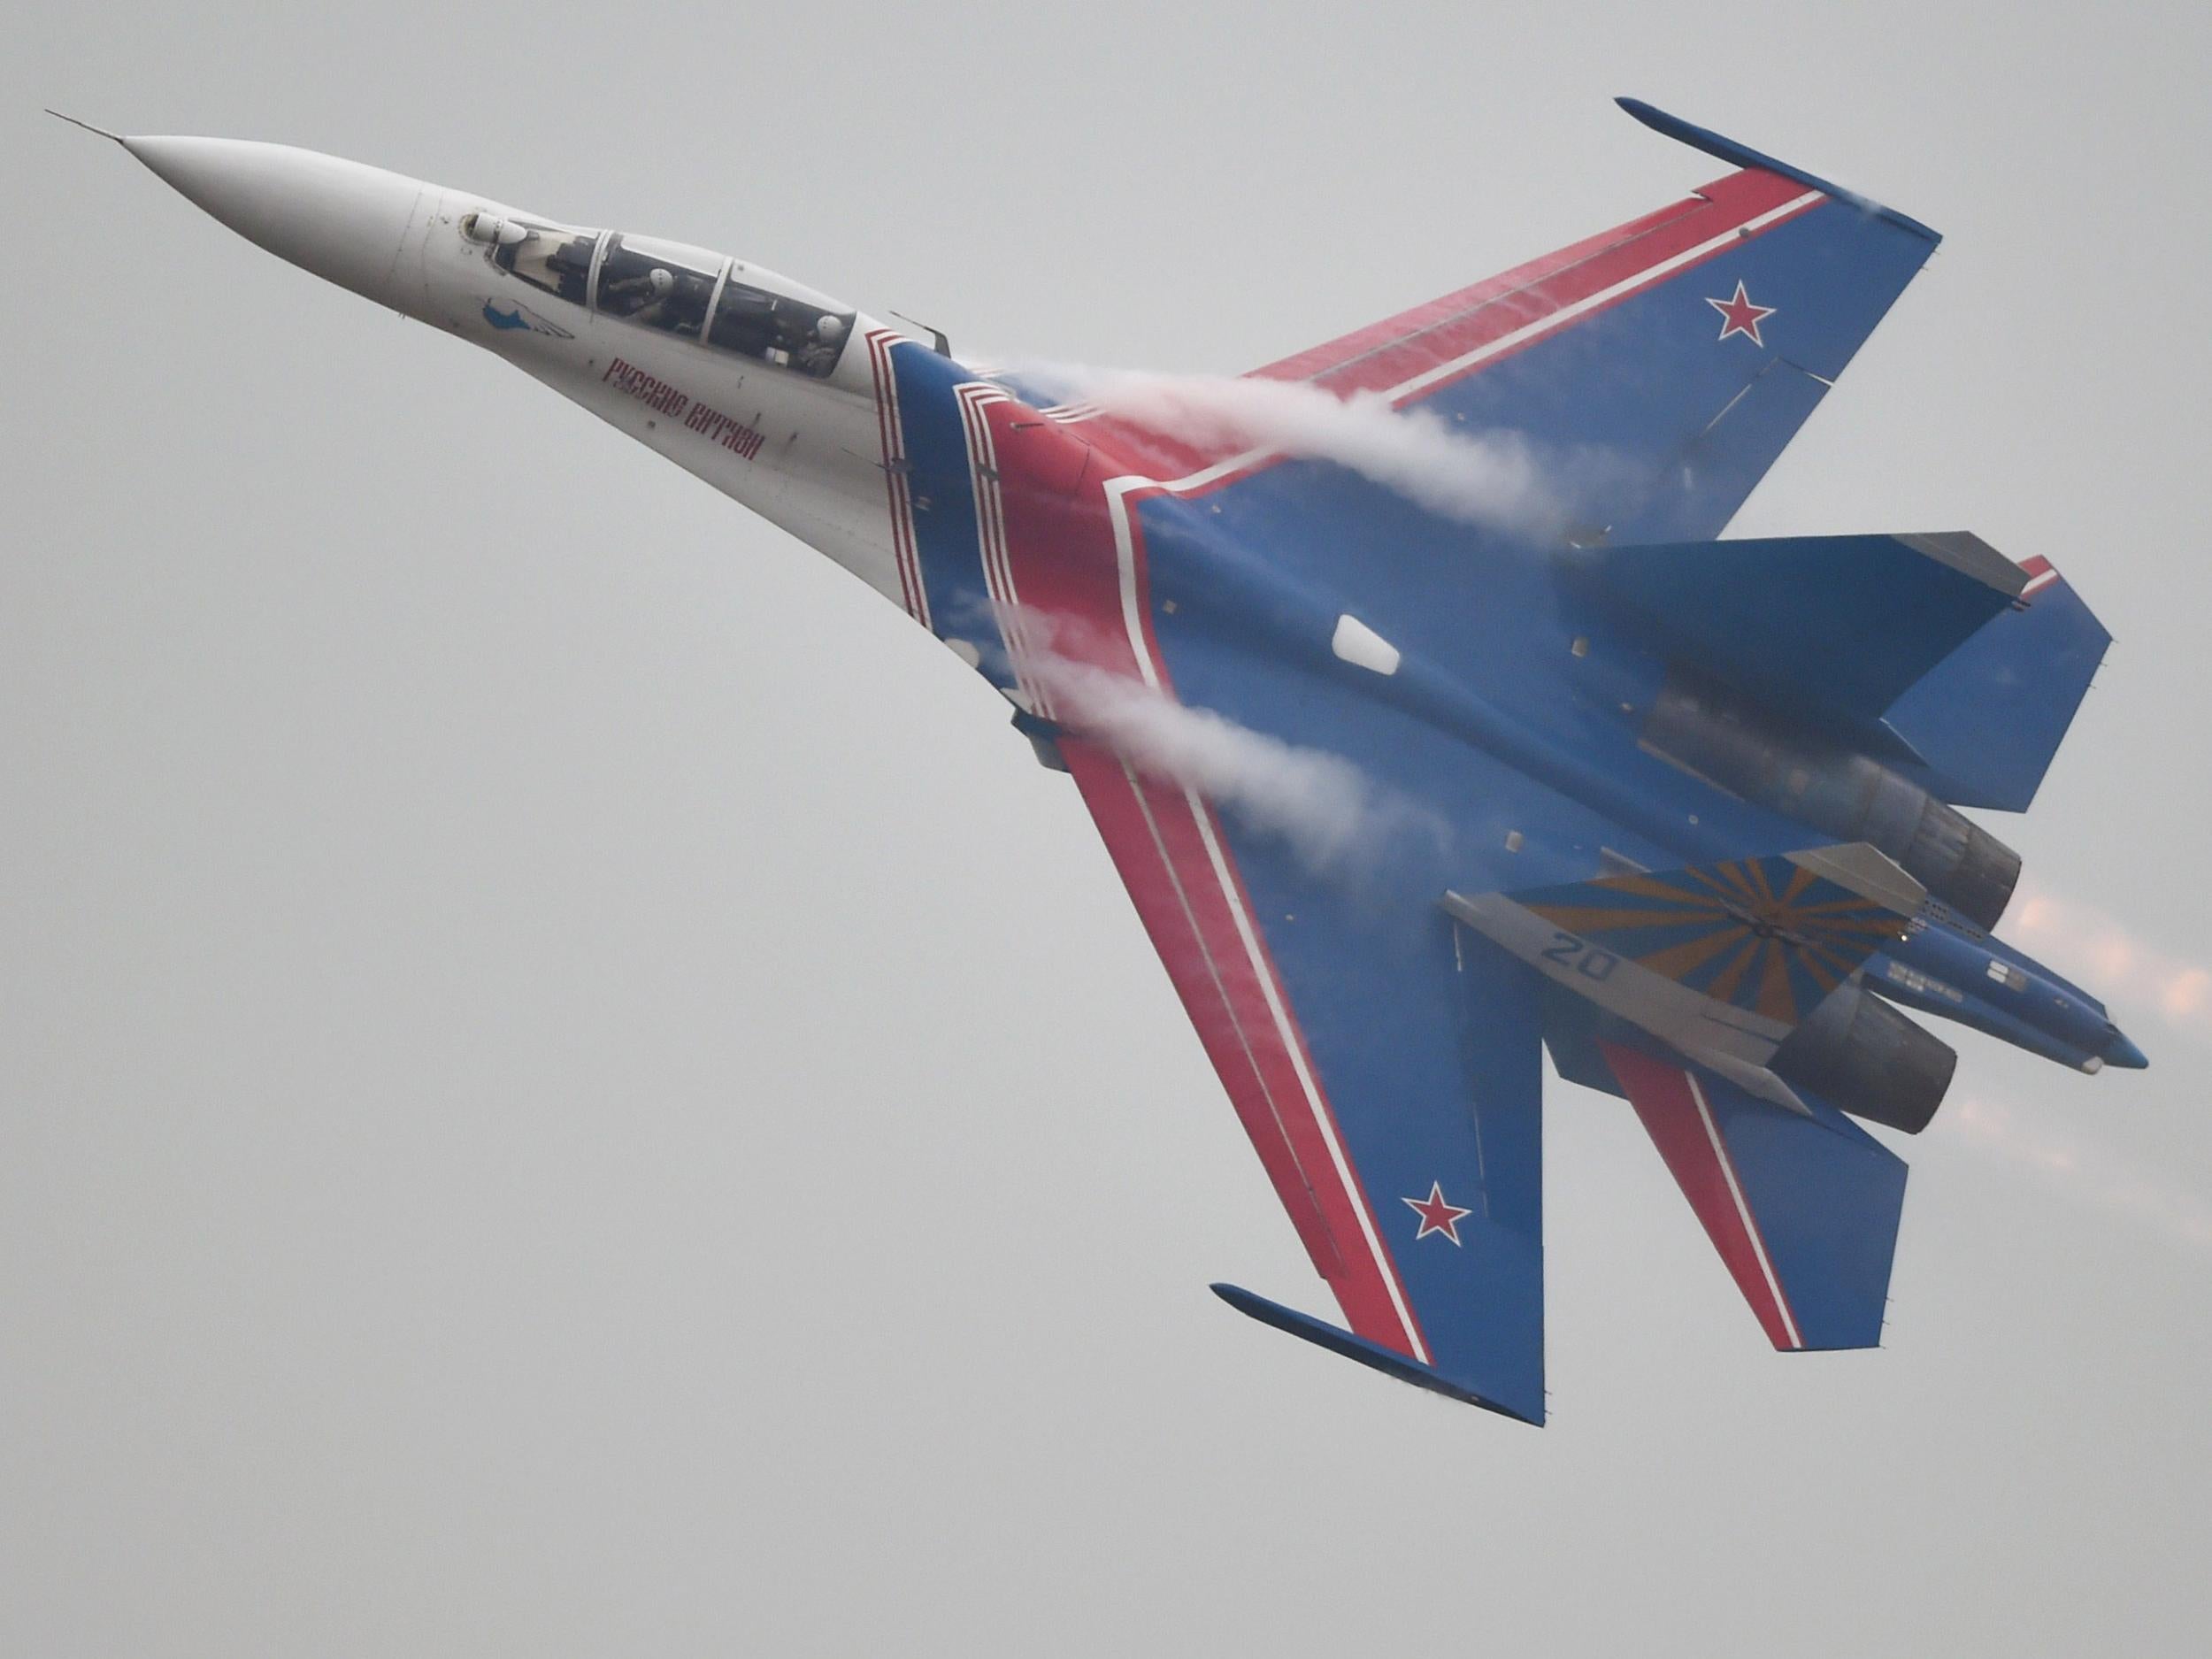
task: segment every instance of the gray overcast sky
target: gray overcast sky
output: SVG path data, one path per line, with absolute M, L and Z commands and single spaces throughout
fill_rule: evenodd
M 890 1653 L 2184 1654 L 2203 1650 L 2212 1318 L 2212 1010 L 2206 738 L 2207 13 L 2200 5 L 1296 7 L 207 5 L 25 0 L 0 71 L 10 284 L 0 683 L 0 1650 L 13 1655 Z M 1036 767 L 983 684 L 828 564 L 490 359 L 278 265 L 38 104 L 136 130 L 269 137 L 358 157 L 560 215 L 722 247 L 979 347 L 1134 366 L 1240 371 L 1655 206 L 1718 171 L 1609 107 L 1632 92 L 1882 197 L 1947 233 L 1946 246 L 1737 524 L 1740 534 L 1963 527 L 2061 564 L 2119 639 L 2032 818 L 1993 826 L 2027 856 L 2036 949 L 2102 989 L 2154 1069 L 2084 1079 L 1962 1032 L 1960 1084 L 1918 1142 L 1884 1352 L 1772 1356 L 1625 1108 L 1563 1087 L 1549 1113 L 1553 1426 L 1539 1432 L 1425 1397 L 1237 1318 L 1203 1290 L 1217 1277 L 1327 1308 L 1068 784 Z

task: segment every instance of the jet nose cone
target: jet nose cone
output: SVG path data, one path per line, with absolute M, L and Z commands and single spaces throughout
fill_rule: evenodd
M 416 180 L 343 159 L 287 146 L 228 139 L 159 136 L 124 138 L 124 146 L 159 177 L 215 219 L 277 256 L 382 303 L 417 310 L 421 297 L 419 271 L 411 295 L 403 280 L 402 252 L 437 196 L 434 188 Z
M 2110 1027 L 2110 1034 L 2103 1051 L 2103 1057 L 2108 1064 L 2124 1069 L 2145 1069 L 2147 1065 L 2147 1058 L 2138 1047 L 2116 1027 Z

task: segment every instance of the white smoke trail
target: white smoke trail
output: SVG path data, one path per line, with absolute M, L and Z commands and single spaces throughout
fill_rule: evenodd
M 1443 826 L 1424 810 L 1377 786 L 1356 764 L 1339 754 L 1294 744 L 1250 729 L 1213 710 L 1185 705 L 1139 681 L 1046 649 L 1033 649 L 1023 656 L 1023 672 L 1051 701 L 1056 713 L 1069 728 L 1101 742 L 1148 775 L 1197 790 L 1251 828 L 1281 838 L 1311 872 L 1344 876 L 1362 859 L 1381 857 L 1391 838 L 1409 830 L 1442 839 Z
M 1261 379 L 1160 374 L 1053 365 L 1023 367 L 1023 378 L 1071 401 L 1082 401 L 1152 432 L 1200 447 L 1268 450 L 1333 462 L 1446 518 L 1479 526 L 1543 535 L 1555 533 L 1570 518 L 1562 492 L 1568 475 L 1617 470 L 1594 455 L 1543 457 L 1521 434 L 1505 431 L 1471 433 L 1425 410 L 1400 411 L 1381 394 L 1360 391 L 1342 398 L 1316 384 Z
M 2074 1199 L 2126 1217 L 2175 1241 L 2200 1249 L 2212 1250 L 2212 1206 L 2202 1196 L 2089 1141 L 2031 1125 L 2009 1110 L 1982 1099 L 1955 1101 L 1938 1119 L 1938 1125 L 1979 1148 L 2032 1171 Z
M 2153 1004 L 2174 1029 L 2200 1041 L 2212 1042 L 2212 970 L 2159 950 L 2110 917 L 2038 888 L 2023 887 L 2010 908 L 2006 928 L 2025 947 L 2078 959 L 2086 965 L 2076 973 L 2070 963 L 2057 965 L 2114 1003 Z M 2124 1030 L 2128 1024 L 2124 1007 L 2113 1010 Z

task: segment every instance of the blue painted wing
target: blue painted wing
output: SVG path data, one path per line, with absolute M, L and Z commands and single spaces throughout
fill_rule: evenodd
M 1252 378 L 1310 383 L 1342 397 L 1381 398 L 1468 434 L 1509 434 L 1545 465 L 1548 485 L 1576 540 L 1658 542 L 1717 536 L 1939 243 L 1937 233 L 1823 180 L 1626 100 L 1636 117 L 1738 170 L 1640 218 L 1256 370 Z M 1186 484 L 1217 473 L 1248 442 L 1240 433 L 1167 434 L 1112 417 L 1083 427 L 1154 478 Z M 1350 474 L 1323 462 L 1271 465 L 1255 490 L 1237 485 L 1223 511 L 1263 497 L 1293 516 L 1340 504 Z M 1399 525 L 1376 525 L 1391 563 L 1432 573 L 1432 553 L 1447 537 L 1432 519 L 1410 545 Z M 1319 575 L 1340 577 L 1345 560 L 1371 564 L 1371 547 L 1344 547 Z
M 1260 371 L 1262 377 L 1310 380 L 1340 394 L 1383 395 L 1402 409 L 1422 409 L 1470 433 L 1509 430 L 1555 460 L 1578 522 L 1614 541 L 1695 541 L 1717 534 L 1940 241 L 1933 231 L 1818 178 L 1626 100 L 1637 118 L 1740 169 L 1644 218 Z
M 1543 547 L 1696 542 L 1717 536 L 1934 250 L 1934 233 L 1778 164 L 1748 165 L 1669 207 L 1502 276 L 1260 371 L 1262 377 L 1303 380 L 1340 394 L 1381 396 L 1471 442 L 1503 444 L 1527 461 L 1540 525 L 1479 509 L 1448 517 L 1405 490 L 1326 459 L 1291 458 L 1225 470 L 1205 468 L 1214 455 L 1152 457 L 1156 477 L 1176 480 L 1176 499 L 1202 507 L 1223 534 L 1266 550 L 1276 576 L 1343 599 L 1362 620 L 1400 646 L 1512 682 L 1560 602 Z M 1717 142 L 1704 146 L 1740 160 L 1750 154 Z
M 1317 870 L 1286 841 L 1086 741 L 1064 733 L 1058 744 L 1187 1011 L 1315 1265 L 1338 1297 L 1349 1334 L 1241 1291 L 1223 1291 L 1239 1309 L 1407 1379 L 1534 1423 L 1544 1418 L 1540 1025 L 1534 974 L 1485 941 L 1459 935 L 1423 885 L 1365 884 L 1356 869 Z

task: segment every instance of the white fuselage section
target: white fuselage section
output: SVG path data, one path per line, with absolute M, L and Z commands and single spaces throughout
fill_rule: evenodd
M 511 213 L 497 204 L 446 191 L 422 227 L 426 319 L 484 347 L 833 558 L 895 603 L 899 600 L 880 432 L 879 389 L 866 335 L 886 326 L 856 312 L 835 366 L 826 376 L 740 354 L 547 294 L 496 265 L 488 249 L 465 236 L 459 225 L 469 212 Z M 766 283 L 793 288 L 771 273 L 732 261 L 732 269 Z
M 898 331 L 766 270 L 685 244 L 563 225 L 474 195 L 312 151 L 233 139 L 153 137 L 120 140 L 140 160 L 202 209 L 262 247 L 334 282 L 484 346 L 833 558 L 896 603 L 901 591 L 891 526 L 889 385 L 882 373 L 884 341 Z

